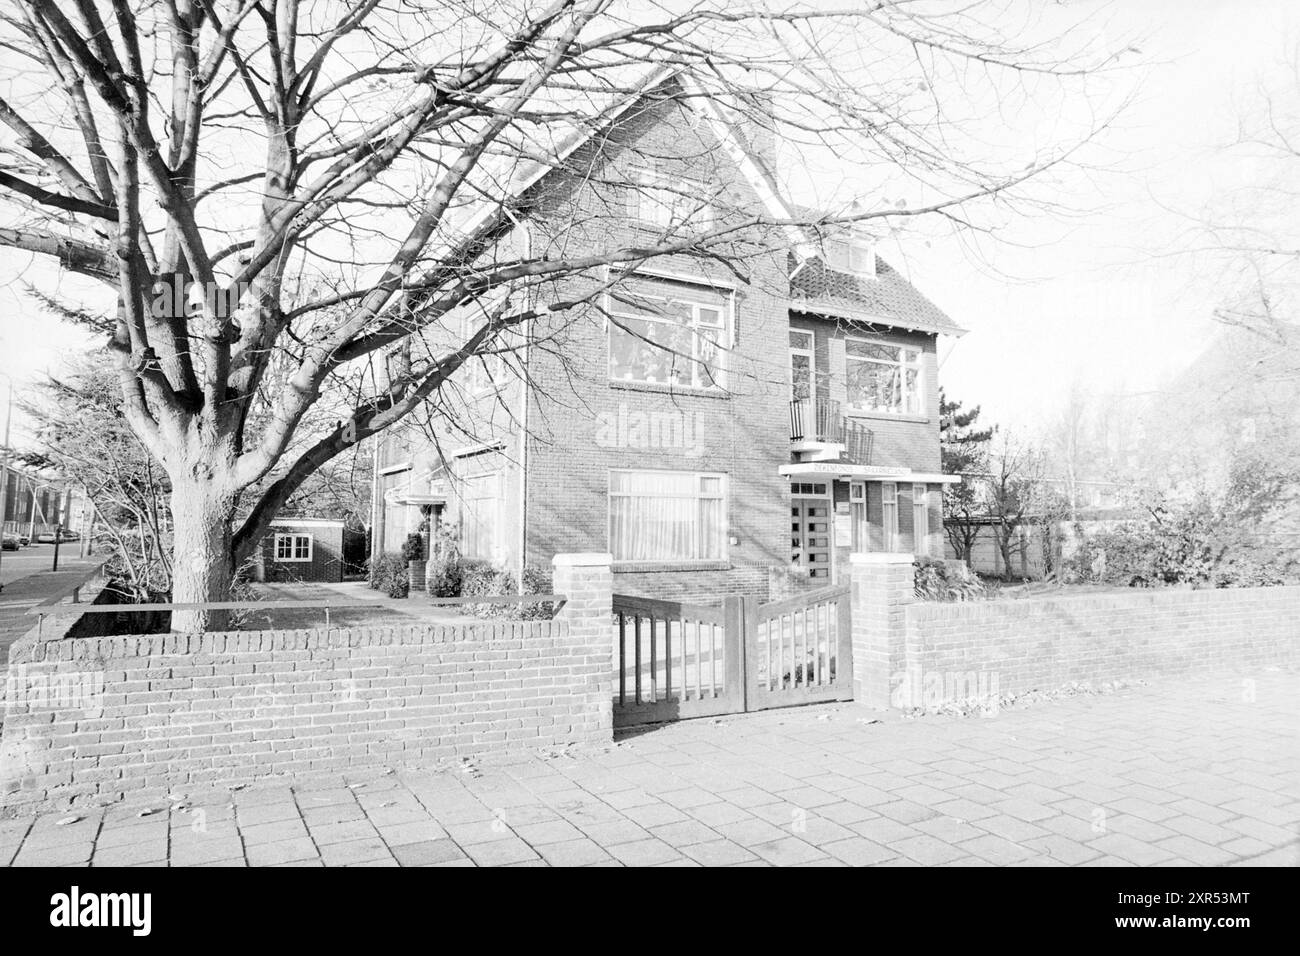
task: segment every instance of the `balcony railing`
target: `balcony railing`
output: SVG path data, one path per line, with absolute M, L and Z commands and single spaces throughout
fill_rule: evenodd
M 790 402 L 791 442 L 812 442 L 843 443 L 844 422 L 839 401 L 824 399 L 803 399 Z

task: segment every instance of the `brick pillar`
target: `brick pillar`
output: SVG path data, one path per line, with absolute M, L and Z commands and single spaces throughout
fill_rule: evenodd
M 568 599 L 555 620 L 566 622 L 568 627 L 567 645 L 571 656 L 564 662 L 573 668 L 581 668 L 583 693 L 573 695 L 572 708 L 573 728 L 577 737 L 592 743 L 606 742 L 612 739 L 613 638 L 612 613 L 613 582 L 611 565 L 612 557 L 609 553 L 574 553 L 556 555 L 553 559 L 553 592 Z
M 915 600 L 913 562 L 912 554 L 870 552 L 851 554 L 850 559 L 853 621 L 852 632 L 855 700 L 873 708 L 886 710 L 890 705 L 891 680 L 906 672 L 906 646 L 905 606 Z

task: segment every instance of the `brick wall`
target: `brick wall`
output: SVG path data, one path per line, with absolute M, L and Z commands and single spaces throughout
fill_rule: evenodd
M 0 804 L 6 814 L 59 807 L 157 798 L 174 789 L 375 766 L 428 766 L 438 759 L 568 744 L 598 744 L 611 738 L 610 574 L 607 555 L 558 557 L 554 584 L 570 600 L 555 621 L 439 626 L 111 637 L 42 642 L 26 637 L 12 648 L 3 736 L 0 740 Z
M 1070 683 L 1173 676 L 1222 669 L 1254 668 L 1300 662 L 1300 587 L 1198 590 L 1175 589 L 967 603 L 919 603 L 911 590 L 911 568 L 898 556 L 854 555 L 855 678 L 861 682 L 860 699 L 875 707 L 931 705 L 976 694 L 971 689 L 1005 694 L 1054 689 Z

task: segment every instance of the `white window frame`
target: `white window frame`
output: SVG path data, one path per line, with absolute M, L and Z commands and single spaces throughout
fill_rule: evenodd
M 854 481 L 849 483 L 849 501 L 852 526 L 852 551 L 857 552 L 864 552 L 869 550 L 869 523 L 865 482 Z
M 887 552 L 895 551 L 899 540 L 897 486 L 896 482 L 881 482 L 882 506 L 882 539 L 883 550 Z
M 807 336 L 808 347 L 796 346 L 792 343 L 789 347 L 790 360 L 789 364 L 791 401 L 795 401 L 793 373 L 793 357 L 797 355 L 807 357 L 809 366 L 809 395 L 807 401 L 815 408 L 816 404 L 817 378 L 815 360 L 815 336 L 811 330 L 790 328 L 789 336 Z
M 855 413 L 875 415 L 920 416 L 925 414 L 926 377 L 924 367 L 924 351 L 919 347 L 888 342 L 882 339 L 848 335 L 845 339 L 845 361 L 844 378 L 846 389 L 846 410 Z M 883 408 L 854 404 L 851 395 L 850 364 L 854 362 L 896 368 L 902 384 L 900 392 L 902 403 L 899 408 Z M 850 342 L 898 350 L 898 361 L 892 362 L 881 359 L 852 355 L 849 350 Z M 906 375 L 908 370 L 916 370 L 916 407 L 912 409 L 907 408 Z M 914 361 L 909 362 L 906 357 L 909 352 L 915 355 Z
M 643 158 L 634 164 L 629 178 L 633 184 L 635 207 L 634 216 L 639 223 L 660 230 L 692 234 L 713 228 L 717 220 L 717 209 L 711 201 L 692 200 L 691 192 L 697 192 L 702 198 L 709 186 L 705 181 L 683 175 L 664 173 L 657 161 Z
M 916 483 L 912 484 L 913 529 L 913 553 L 924 556 L 929 554 L 929 517 L 928 513 L 929 499 L 928 489 L 925 484 Z
M 699 347 L 700 309 L 720 312 L 721 326 L 705 326 L 719 329 L 721 333 L 716 349 L 717 361 L 711 366 L 697 359 L 672 354 L 673 361 L 687 362 L 691 369 L 691 381 L 688 385 L 631 378 L 615 378 L 613 372 L 615 333 L 631 334 L 616 326 L 616 320 L 623 319 L 672 325 L 679 324 L 671 318 L 631 312 L 628 306 L 617 301 L 609 291 L 604 294 L 604 309 L 613 321 L 607 321 L 606 339 L 607 349 L 607 377 L 610 382 L 640 385 L 651 385 L 710 392 L 725 392 L 729 376 L 729 359 L 734 340 L 735 314 L 735 291 L 728 289 L 721 293 L 727 299 L 723 306 L 692 300 L 689 284 L 679 283 L 684 294 L 672 296 L 671 301 L 684 303 L 691 307 L 691 325 L 695 347 Z M 705 366 L 712 369 L 712 384 L 700 384 Z M 638 297 L 669 302 L 669 297 L 636 293 Z M 646 281 L 672 284 L 672 280 L 668 280 L 654 276 L 645 276 Z M 638 276 L 629 276 L 634 282 Z
M 464 364 L 467 368 L 466 385 L 471 396 L 479 396 L 499 391 L 503 379 L 504 363 L 503 355 L 497 351 L 490 351 L 485 354 L 476 353 L 467 358 Z M 500 307 L 506 296 L 503 290 L 484 299 L 461 306 L 462 312 L 458 326 L 459 344 L 463 344 L 487 322 L 490 314 Z M 501 338 L 499 334 L 493 340 L 493 349 L 500 348 Z
M 314 534 L 301 532 L 277 532 L 274 537 L 273 556 L 273 563 L 309 563 L 313 560 L 314 548 Z M 307 544 L 307 552 L 305 557 L 297 557 L 298 542 L 305 539 Z M 281 557 L 281 544 L 287 540 L 289 557 Z
M 726 473 L 712 472 L 695 472 L 667 469 L 627 468 L 609 469 L 607 480 L 607 538 L 609 550 L 616 564 L 704 564 L 711 565 L 729 561 L 729 481 Z M 695 500 L 721 500 L 722 518 L 720 529 L 720 549 L 718 557 L 683 558 L 678 557 L 656 558 L 620 558 L 615 547 L 613 500 L 618 498 L 647 497 L 630 493 L 615 492 L 613 478 L 614 474 L 647 475 L 692 475 L 697 481 Z M 715 495 L 702 493 L 699 482 L 704 479 L 718 479 L 720 492 Z M 701 522 L 696 529 L 696 552 L 703 552 L 703 526 Z
M 461 496 L 459 528 L 462 552 L 468 559 L 497 562 L 501 547 L 503 515 L 502 474 L 498 471 L 482 471 L 462 477 L 459 491 Z M 490 527 L 490 539 L 487 543 L 487 553 L 471 553 L 466 538 L 467 521 L 466 503 L 469 499 L 469 483 L 483 481 L 490 478 L 493 483 L 493 495 L 473 499 L 477 501 L 488 501 L 492 503 Z
M 828 240 L 826 253 L 827 263 L 834 270 L 864 277 L 875 277 L 877 273 L 877 258 L 874 243 L 869 236 L 856 231 L 845 235 L 835 237 Z

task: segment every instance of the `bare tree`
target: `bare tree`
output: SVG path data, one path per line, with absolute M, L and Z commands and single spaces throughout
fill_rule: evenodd
M 1040 36 L 1021 45 L 998 35 L 996 11 L 977 3 L 941 15 L 918 3 L 884 0 L 833 11 L 764 3 L 621 4 L 610 0 L 495 0 L 20 0 L 4 16 L 5 88 L 0 121 L 13 135 L 0 154 L 0 186 L 10 220 L 0 227 L 0 244 L 55 258 L 67 269 L 105 282 L 117 298 L 111 340 L 125 420 L 168 475 L 174 528 L 173 600 L 196 603 L 226 598 L 232 575 L 283 503 L 321 465 L 438 396 L 457 371 L 542 315 L 561 316 L 587 299 L 557 294 L 535 307 L 537 285 L 672 253 L 727 259 L 790 226 L 901 222 L 926 214 L 969 226 L 983 198 L 1015 199 L 1019 187 L 1068 160 L 1090 131 L 1041 156 L 978 151 L 988 139 L 960 134 L 961 121 L 982 111 L 982 121 L 1050 84 L 1067 94 L 1109 58 L 1057 54 Z M 706 204 L 689 190 L 661 233 L 634 244 L 550 244 L 543 254 L 497 244 L 518 219 L 534 214 L 538 177 L 551 171 L 607 186 L 625 184 L 573 144 L 599 142 L 646 91 L 650 75 L 675 78 L 662 95 L 709 105 L 719 123 L 746 123 L 820 155 L 873 172 L 871 190 L 848 195 L 828 214 L 801 218 L 780 200 L 704 222 L 692 218 Z M 476 302 L 485 304 L 482 321 L 376 372 L 370 362 Z M 311 415 L 323 395 L 354 398 L 346 417 Z M 216 626 L 218 616 L 188 611 L 172 618 L 178 631 Z M 368 371 L 371 388 L 349 392 L 360 368 Z
M 1013 553 L 1023 553 L 1020 542 L 1022 531 L 1035 520 L 1034 506 L 1043 477 L 1041 452 L 1035 445 L 1009 432 L 1003 432 L 988 457 L 989 470 L 984 479 L 984 496 L 1003 567 L 1003 577 L 1008 580 L 1012 577 Z

